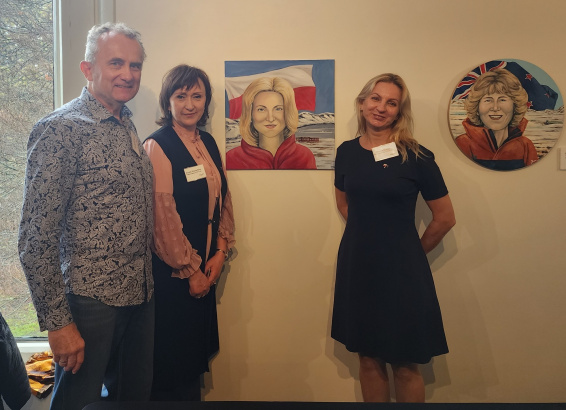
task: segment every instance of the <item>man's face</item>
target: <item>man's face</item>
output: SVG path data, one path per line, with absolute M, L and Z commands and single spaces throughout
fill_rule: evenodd
M 92 95 L 106 107 L 115 117 L 120 118 L 120 113 L 122 106 L 137 95 L 140 84 L 143 59 L 142 49 L 138 42 L 121 34 L 111 32 L 100 37 L 98 41 L 98 49 L 94 63 L 82 62 L 81 69 L 88 81 L 88 88 Z

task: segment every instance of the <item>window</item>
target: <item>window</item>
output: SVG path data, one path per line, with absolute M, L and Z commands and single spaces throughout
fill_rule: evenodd
M 54 109 L 54 85 L 53 81 L 54 57 L 53 5 L 51 0 L 1 0 L 0 5 L 0 311 L 8 323 L 15 337 L 29 337 L 44 336 L 39 330 L 36 315 L 18 257 L 17 238 L 21 207 L 25 168 L 27 139 L 34 123 Z

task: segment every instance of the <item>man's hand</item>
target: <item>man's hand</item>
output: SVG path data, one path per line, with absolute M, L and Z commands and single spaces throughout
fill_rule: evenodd
M 52 331 L 48 331 L 48 339 L 53 355 L 53 360 L 67 371 L 71 370 L 74 375 L 80 368 L 84 360 L 84 351 L 85 343 L 80 334 L 74 322 L 70 324 L 58 330 Z

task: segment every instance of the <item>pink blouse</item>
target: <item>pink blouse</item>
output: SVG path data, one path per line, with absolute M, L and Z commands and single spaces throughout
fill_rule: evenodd
M 154 246 L 156 254 L 166 263 L 173 268 L 172 277 L 187 278 L 199 270 L 202 260 L 190 243 L 182 231 L 183 226 L 179 214 L 177 213 L 175 200 L 173 194 L 172 165 L 159 145 L 155 140 L 149 139 L 144 143 L 144 147 L 152 163 L 154 175 L 153 181 L 154 203 Z M 229 250 L 235 242 L 234 237 L 234 222 L 231 195 L 228 189 L 223 202 L 220 194 L 221 186 L 220 174 L 211 157 L 200 137 L 198 131 L 195 137 L 180 136 L 183 143 L 197 164 L 202 165 L 205 169 L 209 195 L 209 218 L 212 220 L 217 196 L 219 200 L 219 205 L 221 210 L 218 236 L 226 240 Z M 210 223 L 208 229 L 206 256 L 207 260 L 209 256 L 212 233 L 212 228 Z

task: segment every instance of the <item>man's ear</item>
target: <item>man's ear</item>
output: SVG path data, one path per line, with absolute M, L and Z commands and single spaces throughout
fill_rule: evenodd
M 92 81 L 92 63 L 85 61 L 81 61 L 80 65 L 80 69 L 87 80 L 88 81 Z

